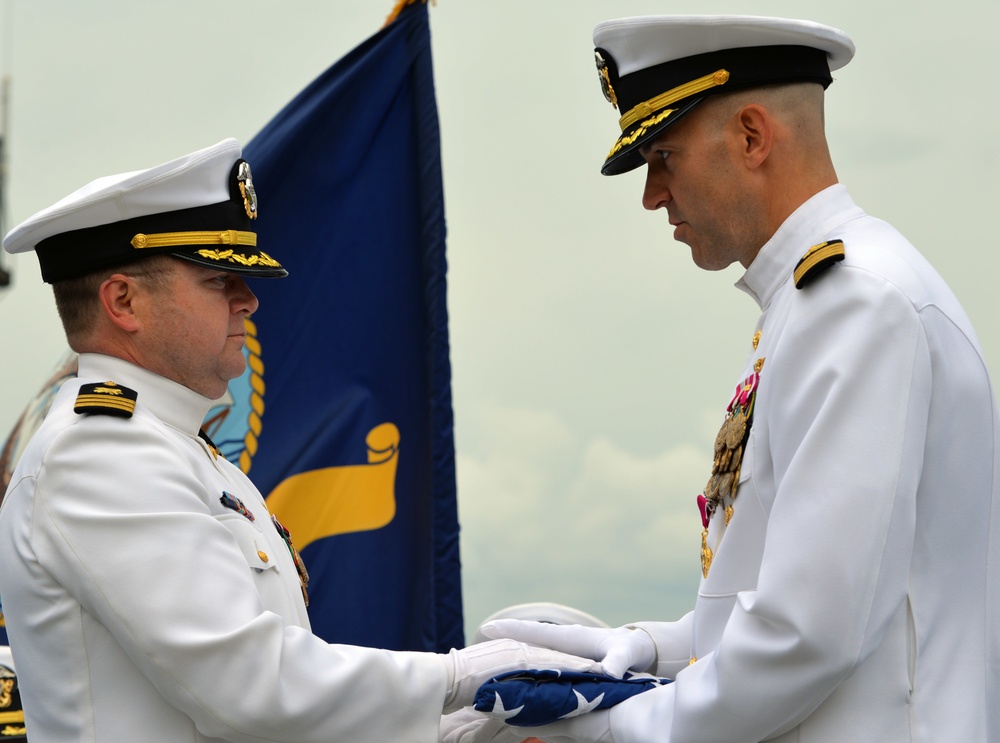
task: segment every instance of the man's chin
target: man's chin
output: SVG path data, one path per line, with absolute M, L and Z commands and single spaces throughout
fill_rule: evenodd
M 213 399 L 221 399 L 227 394 L 229 382 L 242 376 L 247 366 L 245 357 L 241 353 L 237 359 L 234 359 L 223 368 L 218 370 L 218 376 L 219 382 L 216 388 L 212 390 L 213 393 L 218 392 L 218 395 L 210 396 Z
M 696 248 L 692 247 L 691 250 L 692 260 L 698 268 L 708 271 L 722 271 L 737 261 L 732 260 L 728 262 L 721 260 L 716 256 L 707 256 L 700 253 Z
M 227 380 L 235 379 L 241 376 L 246 369 L 247 365 L 246 359 L 241 352 L 238 357 L 238 359 L 234 359 L 232 363 L 228 367 L 226 376 Z

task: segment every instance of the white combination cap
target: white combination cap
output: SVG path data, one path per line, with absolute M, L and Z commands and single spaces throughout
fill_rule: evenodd
M 799 82 L 815 82 L 826 88 L 832 81 L 831 72 L 847 64 L 854 55 L 855 45 L 845 33 L 830 26 L 803 20 L 750 16 L 680 15 L 622 18 L 601 23 L 594 29 L 595 56 L 603 94 L 619 111 L 621 133 L 604 162 L 602 173 L 610 176 L 631 170 L 643 164 L 638 148 L 667 129 L 709 95 L 758 86 Z
M 288 274 L 279 263 L 257 247 L 257 236 L 252 226 L 258 215 L 258 202 L 249 165 L 242 157 L 241 147 L 235 139 L 227 139 L 215 145 L 149 169 L 98 178 L 16 226 L 3 238 L 3 247 L 8 253 L 37 252 L 43 279 L 49 283 L 82 276 L 103 268 L 125 264 L 161 253 L 222 270 L 267 277 L 280 277 Z

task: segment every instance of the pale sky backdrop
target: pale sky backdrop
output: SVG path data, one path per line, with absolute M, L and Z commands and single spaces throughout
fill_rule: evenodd
M 453 379 L 467 634 L 492 611 L 521 601 L 552 600 L 580 607 L 615 625 L 637 619 L 674 618 L 692 606 L 699 573 L 700 526 L 695 501 L 710 473 L 712 443 L 741 368 L 758 312 L 751 299 L 732 287 L 741 270 L 706 273 L 693 266 L 687 247 L 672 240 L 665 212 L 647 213 L 640 206 L 642 174 L 603 178 L 598 170 L 616 135 L 618 115 L 601 96 L 592 55 L 592 28 L 606 18 L 661 13 L 733 13 L 806 17 L 842 28 L 854 38 L 859 51 L 828 91 L 828 132 L 839 175 L 861 207 L 892 222 L 932 260 L 965 303 L 994 372 L 1000 373 L 1000 325 L 995 318 L 1000 257 L 994 221 L 1000 208 L 996 39 L 1000 10 L 998 0 L 953 0 L 944 4 L 894 0 L 674 0 L 439 0 L 431 14 L 446 196 Z M 381 26 L 393 0 L 1 0 L 7 4 L 0 54 L 12 82 L 7 216 L 11 226 L 97 176 L 155 165 L 233 135 L 245 143 L 306 84 Z M 0 439 L 66 347 L 48 289 L 41 283 L 34 255 L 4 259 L 16 283 L 0 293 Z

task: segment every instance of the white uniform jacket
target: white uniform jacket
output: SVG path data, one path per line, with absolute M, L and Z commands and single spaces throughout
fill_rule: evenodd
M 0 587 L 31 740 L 40 743 L 98 743 L 208 741 L 436 742 L 448 673 L 440 656 L 327 644 L 311 633 L 298 576 L 289 550 L 271 520 L 261 494 L 239 470 L 213 451 L 196 433 L 212 402 L 184 387 L 117 359 L 84 353 L 78 379 L 67 382 L 19 462 L 0 511 Z M 127 419 L 73 412 L 80 384 L 111 380 L 139 392 L 134 415 Z M 247 514 L 223 504 L 224 493 L 243 504 Z
M 763 358 L 751 429 L 728 528 L 721 508 L 711 519 L 707 541 L 715 559 L 701 584 L 694 611 L 676 623 L 641 623 L 658 644 L 658 674 L 677 677 L 675 683 L 620 705 L 611 716 L 616 742 L 751 743 L 766 740 L 801 743 L 994 742 L 1000 740 L 998 581 L 1000 577 L 997 410 L 984 361 L 970 322 L 945 283 L 918 252 L 890 226 L 863 213 L 839 184 L 816 195 L 792 214 L 762 249 L 737 286 L 760 304 L 759 340 L 737 382 L 749 377 Z M 799 291 L 793 284 L 793 267 L 812 245 L 842 239 L 847 256 Z

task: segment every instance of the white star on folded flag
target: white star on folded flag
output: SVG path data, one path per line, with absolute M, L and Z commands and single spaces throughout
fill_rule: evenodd
M 578 705 L 577 709 L 569 712 L 558 719 L 565 719 L 572 718 L 597 709 L 604 698 L 604 693 L 599 694 L 593 701 L 588 701 L 584 695 L 577 690 L 573 690 L 577 698 Z
M 647 674 L 626 674 L 621 678 L 590 672 L 573 672 L 550 669 L 534 669 L 504 673 L 483 684 L 477 691 L 474 703 L 475 709 L 509 725 L 526 726 L 540 725 L 578 716 L 596 710 L 609 708 L 634 695 L 671 683 L 671 679 L 654 677 Z
M 495 719 L 503 721 L 515 716 L 524 709 L 523 705 L 511 710 L 506 710 L 502 699 L 499 693 L 496 693 L 495 701 L 493 709 L 490 714 Z

